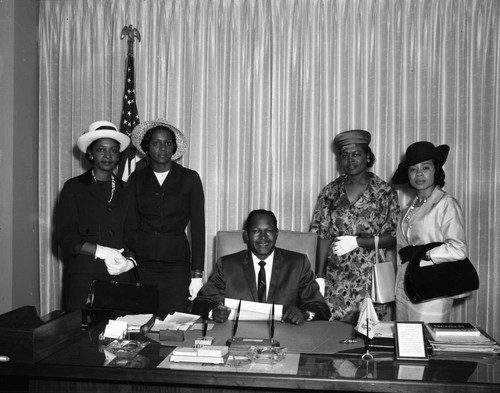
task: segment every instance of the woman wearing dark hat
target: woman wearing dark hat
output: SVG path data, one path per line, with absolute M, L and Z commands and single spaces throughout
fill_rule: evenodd
M 435 242 L 439 242 L 443 244 L 431 249 L 425 253 L 424 259 L 420 261 L 420 266 L 443 263 L 451 261 L 462 260 L 467 257 L 467 246 L 463 214 L 459 203 L 443 190 L 445 175 L 443 168 L 449 152 L 449 146 L 443 145 L 435 147 L 431 142 L 422 141 L 410 145 L 406 151 L 406 158 L 398 167 L 392 179 L 393 184 L 409 184 L 416 192 L 416 196 L 405 208 L 398 224 L 397 233 L 397 248 L 402 257 L 398 269 L 396 284 L 396 307 L 397 321 L 449 322 L 453 298 L 445 298 L 414 304 L 407 298 L 404 287 L 404 278 L 407 266 L 407 260 L 412 248 L 406 246 L 417 246 Z
M 371 287 L 371 275 L 373 262 L 375 258 L 375 241 L 379 244 L 379 258 L 385 259 L 385 248 L 395 246 L 395 234 L 399 209 L 397 193 L 392 187 L 368 170 L 374 165 L 375 157 L 369 146 L 371 136 L 369 132 L 362 130 L 348 130 L 337 135 L 332 144 L 337 155 L 343 174 L 324 188 L 319 195 L 310 230 L 316 232 L 319 237 L 316 266 L 317 280 L 320 286 L 325 285 L 325 298 L 331 309 L 333 319 L 356 323 L 359 315 L 359 306 Z M 387 305 L 379 304 L 375 306 L 380 319 L 387 318 Z
M 93 163 L 93 168 L 79 176 L 66 181 L 60 195 L 56 211 L 56 235 L 58 243 L 64 254 L 63 295 L 63 307 L 67 309 L 81 308 L 85 305 L 90 284 L 93 279 L 111 280 L 112 276 L 118 281 L 129 281 L 129 274 L 123 274 L 133 267 L 133 262 L 122 255 L 124 242 L 123 231 L 128 205 L 128 191 L 125 183 L 113 175 L 113 171 L 119 160 L 119 155 L 130 143 L 129 137 L 118 131 L 115 125 L 106 121 L 98 121 L 91 124 L 87 132 L 80 136 L 77 142 L 78 147 L 88 160 Z
M 202 284 L 202 278 L 204 266 L 205 238 L 204 195 L 202 183 L 198 173 L 175 162 L 184 155 L 187 145 L 185 137 L 178 129 L 162 119 L 142 122 L 135 127 L 132 134 L 132 141 L 135 147 L 146 155 L 149 163 L 144 169 L 134 172 L 129 179 L 132 203 L 127 224 L 127 245 L 135 253 L 141 278 L 144 283 L 157 285 L 160 293 L 159 316 L 163 317 L 174 312 L 188 312 L 189 297 L 195 297 Z M 185 231 L 189 223 L 190 242 Z

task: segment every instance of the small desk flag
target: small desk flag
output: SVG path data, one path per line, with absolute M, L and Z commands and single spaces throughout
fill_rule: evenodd
M 379 320 L 370 297 L 365 297 L 360 306 L 360 313 L 358 321 L 355 329 L 360 333 L 371 339 L 374 337 L 375 332 L 376 328 L 379 324 Z

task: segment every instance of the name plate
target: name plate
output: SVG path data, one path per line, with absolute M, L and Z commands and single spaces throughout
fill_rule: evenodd
M 236 337 L 233 339 L 227 339 L 226 345 L 232 348 L 237 348 L 247 349 L 253 346 L 269 346 L 267 347 L 273 346 L 277 347 L 281 345 L 279 343 L 276 339 L 270 340 L 272 339 L 254 338 L 244 338 Z

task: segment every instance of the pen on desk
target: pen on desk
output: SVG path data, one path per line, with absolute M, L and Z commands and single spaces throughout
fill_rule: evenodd
M 234 338 L 235 338 L 238 325 L 239 318 L 240 314 L 241 304 L 241 299 L 240 299 L 236 313 L 236 314 L 233 326 L 232 339 L 234 342 Z
M 154 313 L 151 318 L 143 325 L 140 328 L 141 333 L 145 334 L 149 332 L 154 325 L 156 321 L 156 316 Z
M 366 324 L 367 328 L 366 333 L 367 341 L 365 343 L 365 349 L 369 354 L 369 349 L 371 341 L 369 331 L 370 330 L 369 323 L 369 319 L 367 316 Z
M 274 341 L 274 337 L 275 323 L 274 319 L 275 313 L 275 306 L 273 301 L 272 305 L 271 318 L 271 345 L 273 345 Z
M 373 360 L 373 356 L 370 352 L 369 350 L 370 348 L 371 340 L 369 337 L 369 319 L 367 316 L 366 329 L 366 337 L 364 341 L 365 343 L 365 354 L 363 354 L 361 358 L 366 361 L 369 362 L 367 361 Z
M 203 332 L 202 337 L 205 338 L 206 336 L 207 331 L 208 327 L 208 320 L 207 318 L 203 318 L 204 323 L 203 328 Z

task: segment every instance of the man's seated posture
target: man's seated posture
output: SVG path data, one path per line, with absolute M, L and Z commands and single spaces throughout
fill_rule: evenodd
M 213 272 L 207 282 L 201 289 L 193 305 L 193 312 L 202 313 L 209 313 L 206 309 L 207 298 L 212 309 L 212 319 L 217 322 L 225 322 L 229 316 L 231 310 L 223 305 L 225 297 L 250 301 L 283 304 L 283 321 L 295 324 L 300 324 L 306 320 L 328 320 L 331 315 L 329 308 L 321 294 L 309 261 L 307 255 L 275 247 L 279 232 L 276 218 L 273 212 L 264 210 L 254 210 L 249 215 L 246 221 L 243 235 L 249 249 L 225 256 L 218 260 Z

